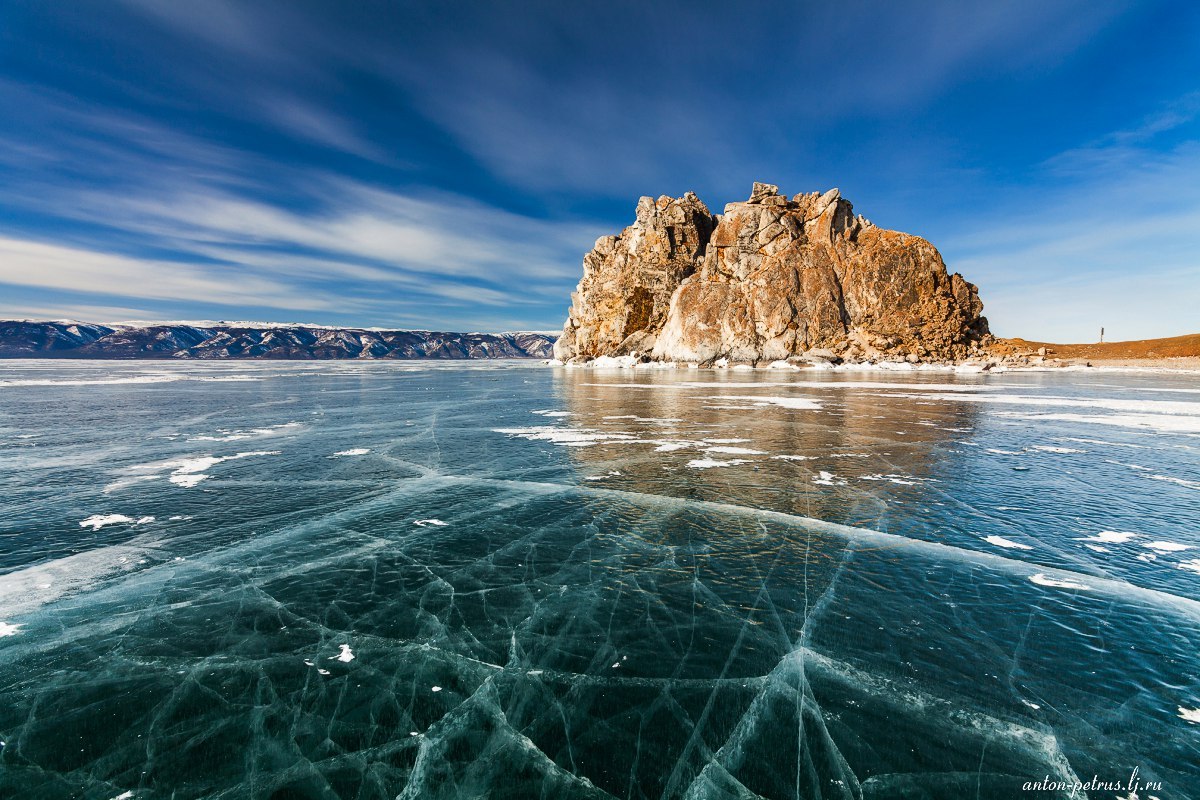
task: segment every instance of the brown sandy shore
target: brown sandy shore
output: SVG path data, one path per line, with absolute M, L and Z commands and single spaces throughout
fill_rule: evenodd
M 1090 365 L 1094 367 L 1125 367 L 1186 370 L 1193 371 L 1200 370 L 1200 333 L 1167 338 L 1085 344 L 1061 344 L 1031 341 L 1018 338 L 1000 339 L 990 348 L 997 356 L 1007 356 L 1041 354 L 1043 347 L 1046 360 L 1058 359 L 1066 365 Z

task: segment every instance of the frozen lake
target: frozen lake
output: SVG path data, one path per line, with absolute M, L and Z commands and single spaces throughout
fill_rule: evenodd
M 920 373 L 586 370 L 517 363 L 136 363 L 0 361 L 0 797 L 347 798 L 1016 798 L 1027 781 L 1126 781 L 1135 767 L 1161 800 L 1200 796 L 1200 384 L 1196 376 L 1067 371 L 958 376 Z

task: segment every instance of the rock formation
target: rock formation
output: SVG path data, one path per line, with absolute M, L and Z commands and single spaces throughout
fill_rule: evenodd
M 603 355 L 625 355 L 710 364 L 719 359 L 752 364 L 807 357 L 854 360 L 877 359 L 919 361 L 962 359 L 991 339 L 976 287 L 957 274 L 949 275 L 938 251 L 922 238 L 877 227 L 854 212 L 837 189 L 785 198 L 774 185 L 756 183 L 748 201 L 726 205 L 723 215 L 714 218 L 696 197 L 640 199 L 636 223 L 615 237 L 602 237 L 584 260 L 584 274 L 554 354 L 563 361 L 582 361 Z
M 556 357 L 589 359 L 601 355 L 624 355 L 651 350 L 655 336 L 665 325 L 671 298 L 681 282 L 693 273 L 708 244 L 717 221 L 706 206 L 691 192 L 676 200 L 664 195 L 656 201 L 649 197 L 639 199 L 635 223 L 618 235 L 602 237 L 584 258 L 584 276 L 572 298 L 570 317 L 555 348 Z

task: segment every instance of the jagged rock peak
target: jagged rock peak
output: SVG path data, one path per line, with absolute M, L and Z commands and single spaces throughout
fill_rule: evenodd
M 837 189 L 785 197 L 774 184 L 754 183 L 749 199 L 726 205 L 722 217 L 713 217 L 696 195 L 639 199 L 635 223 L 617 236 L 603 237 L 584 259 L 584 272 L 554 354 L 562 360 L 586 360 L 603 355 L 640 355 L 662 360 L 710 363 L 718 359 L 754 363 L 794 358 L 816 350 L 849 359 L 946 360 L 964 358 L 990 337 L 976 287 L 957 274 L 949 275 L 938 251 L 923 238 L 879 228 L 858 214 Z
M 673 292 L 695 269 L 708 244 L 717 220 L 692 191 L 680 197 L 639 198 L 634 223 L 615 236 L 601 237 L 583 260 L 584 275 L 572 297 L 572 304 L 562 337 L 566 342 L 555 347 L 556 357 L 571 358 L 649 351 L 655 342 L 645 334 L 662 328 Z

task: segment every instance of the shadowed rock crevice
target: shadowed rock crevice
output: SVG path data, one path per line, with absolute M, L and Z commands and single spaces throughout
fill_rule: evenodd
M 709 364 L 720 359 L 754 364 L 816 355 L 841 360 L 905 359 L 912 362 L 954 360 L 976 354 L 991 339 L 977 289 L 958 274 L 949 274 L 937 250 L 923 238 L 880 228 L 858 215 L 837 189 L 785 198 L 774 185 L 755 183 L 748 201 L 726 205 L 723 215 L 713 216 L 695 195 L 640 199 L 635 223 L 619 235 L 602 238 L 584 259 L 584 272 L 554 354 L 563 361 L 584 361 L 600 356 L 632 355 L 659 360 Z

